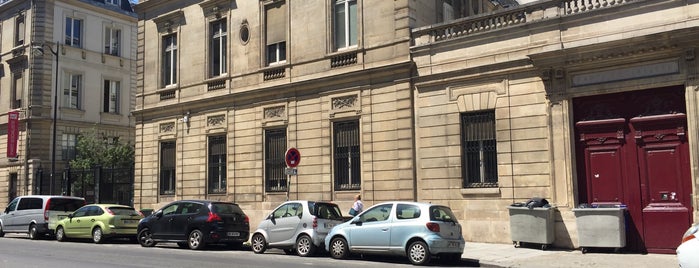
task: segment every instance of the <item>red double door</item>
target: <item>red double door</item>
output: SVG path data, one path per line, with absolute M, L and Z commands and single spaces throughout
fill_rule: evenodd
M 626 234 L 627 238 L 627 249 L 638 252 L 673 253 L 685 231 L 692 222 L 691 183 L 684 88 L 680 87 L 668 87 L 649 90 L 578 98 L 573 100 L 576 136 L 578 181 L 581 203 L 602 204 L 625 204 L 628 210 Z

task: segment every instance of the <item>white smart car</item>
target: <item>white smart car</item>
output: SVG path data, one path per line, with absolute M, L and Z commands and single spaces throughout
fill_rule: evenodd
M 682 238 L 682 242 L 676 250 L 679 266 L 683 268 L 699 268 L 699 239 L 696 237 L 699 230 L 699 223 L 695 223 L 686 231 Z

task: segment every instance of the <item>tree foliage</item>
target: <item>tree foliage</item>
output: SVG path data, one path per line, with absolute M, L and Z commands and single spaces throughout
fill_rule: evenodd
M 76 148 L 76 158 L 70 161 L 70 165 L 71 169 L 89 169 L 98 166 L 113 168 L 132 168 L 135 161 L 134 148 L 133 144 L 121 142 L 118 138 L 107 137 L 97 132 L 96 128 L 83 133 L 78 137 Z

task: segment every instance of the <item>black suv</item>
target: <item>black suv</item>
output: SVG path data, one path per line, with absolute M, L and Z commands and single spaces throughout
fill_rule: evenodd
M 247 241 L 249 237 L 249 218 L 236 203 L 201 200 L 182 200 L 170 203 L 146 218 L 142 219 L 138 226 L 138 242 L 144 247 L 153 247 L 159 242 L 175 242 L 180 248 L 201 249 L 208 244 L 223 244 L 233 248 L 240 248 L 243 242 Z

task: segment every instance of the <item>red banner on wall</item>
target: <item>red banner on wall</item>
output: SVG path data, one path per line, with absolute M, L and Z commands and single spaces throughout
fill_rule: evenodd
M 17 158 L 17 148 L 19 133 L 19 111 L 10 111 L 8 114 L 8 130 L 7 139 L 8 137 L 7 146 L 7 158 Z

